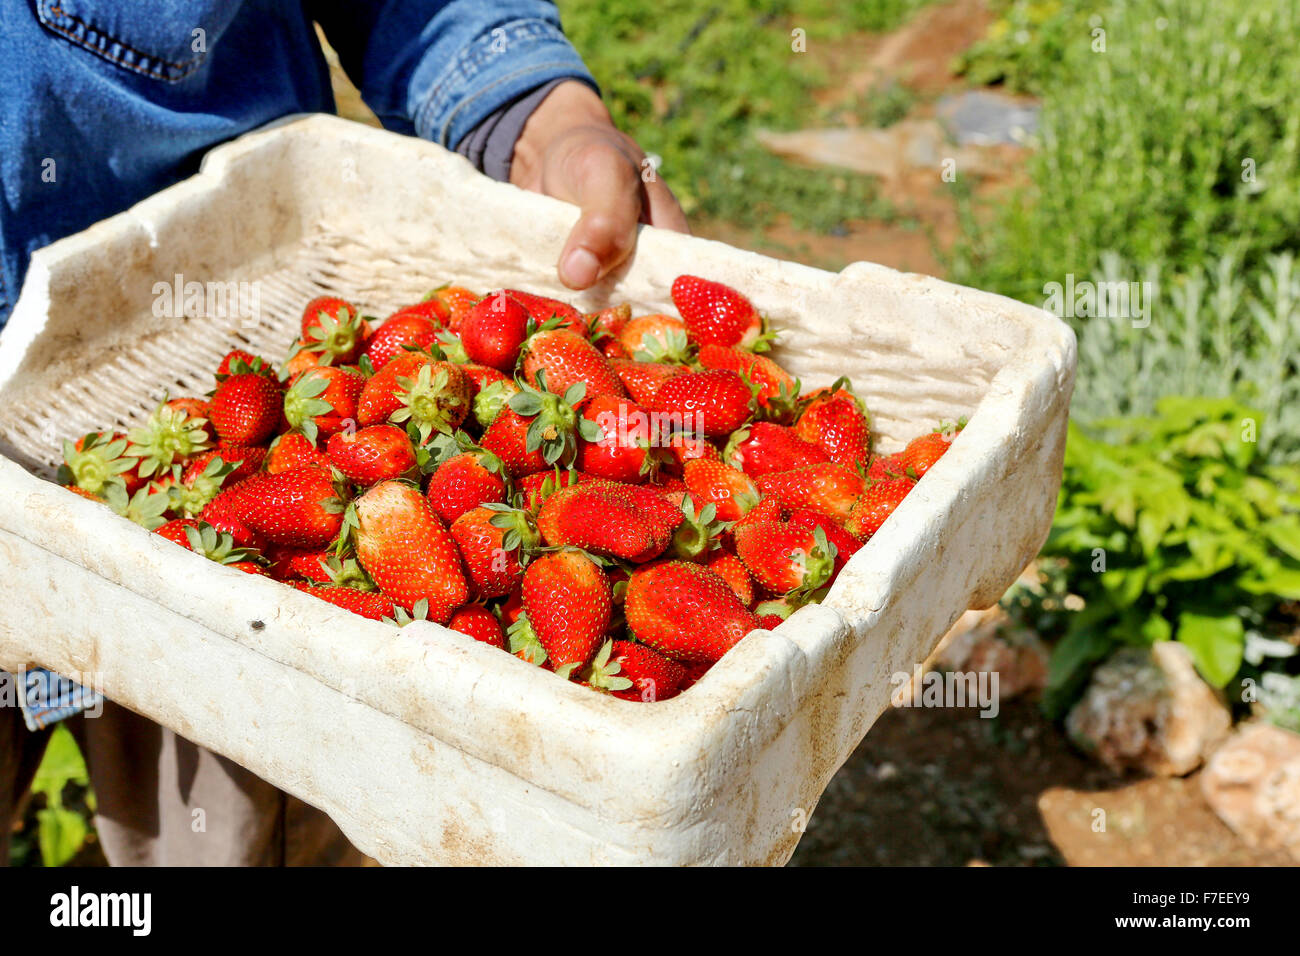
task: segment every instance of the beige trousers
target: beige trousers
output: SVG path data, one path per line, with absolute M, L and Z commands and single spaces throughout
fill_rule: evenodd
M 96 827 L 105 855 L 112 865 L 227 866 L 360 865 L 364 859 L 326 814 L 285 793 L 231 761 L 201 747 L 127 709 L 106 701 L 100 717 L 71 717 L 67 723 L 82 748 L 97 800 Z M 0 707 L 0 865 L 6 864 L 14 814 L 40 762 L 49 732 L 28 732 L 18 707 Z

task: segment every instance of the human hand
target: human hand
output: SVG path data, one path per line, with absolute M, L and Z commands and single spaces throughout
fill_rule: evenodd
M 517 186 L 572 202 L 583 210 L 566 242 L 558 262 L 559 279 L 568 287 L 579 291 L 590 286 L 621 263 L 634 249 L 638 222 L 688 233 L 686 218 L 671 191 L 653 171 L 640 147 L 629 137 L 617 130 L 599 96 L 586 84 L 575 80 L 559 84 L 546 96 L 527 121 L 514 148 L 510 179 Z

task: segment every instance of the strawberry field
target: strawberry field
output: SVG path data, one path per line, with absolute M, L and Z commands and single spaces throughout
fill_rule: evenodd
M 1056 521 L 1040 555 L 982 626 L 979 648 L 1005 680 L 1040 648 L 1042 665 L 987 723 L 970 713 L 888 713 L 831 785 L 794 863 L 1061 863 L 1079 859 L 1038 795 L 1053 786 L 1116 791 L 1141 777 L 1195 779 L 1227 730 L 1182 764 L 1155 761 L 1159 732 L 1132 747 L 1111 731 L 1134 714 L 1167 714 L 1164 694 L 1113 693 L 1157 671 L 1151 648 L 1173 643 L 1188 663 L 1185 677 L 1228 722 L 1300 733 L 1300 279 L 1294 225 L 1300 218 L 1300 127 L 1293 100 L 1300 13 L 1289 0 L 1213 3 L 988 0 L 982 3 L 674 2 L 560 0 L 565 27 L 597 77 L 614 118 L 652 154 L 699 231 L 839 269 L 881 225 L 922 237 L 946 278 L 1057 311 L 1078 334 L 1080 362 Z M 191 551 L 395 627 L 426 617 L 592 690 L 648 706 L 686 692 L 744 636 L 823 599 L 836 576 L 961 435 L 963 421 L 916 420 L 917 439 L 889 455 L 872 446 L 871 397 L 846 381 L 806 390 L 769 354 L 770 329 L 740 290 L 685 274 L 671 285 L 672 314 L 635 315 L 626 306 L 589 314 L 526 289 L 440 287 L 389 316 L 369 316 L 345 299 L 303 301 L 301 335 L 276 356 L 233 351 L 213 370 L 212 395 L 173 396 L 136 430 L 67 436 L 61 482 Z M 761 145 L 760 134 L 843 124 L 885 128 L 934 113 L 942 96 L 973 88 L 1012 92 L 1042 105 L 1039 127 L 997 176 L 884 178 L 827 163 L 802 165 Z M 19 863 L 93 862 L 92 795 L 70 736 L 49 751 L 15 853 Z M 967 17 L 977 38 L 944 62 L 942 91 L 905 71 L 857 82 L 854 66 L 920 23 Z M 927 850 L 871 849 L 876 834 L 905 825 Z M 1222 859 L 1256 862 L 1201 803 L 1205 829 L 1224 828 Z M 1033 764 L 1018 789 L 980 773 L 1014 774 L 1028 751 Z

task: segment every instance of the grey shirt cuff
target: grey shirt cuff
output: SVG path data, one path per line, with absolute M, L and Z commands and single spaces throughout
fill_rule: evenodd
M 561 77 L 545 83 L 491 114 L 460 141 L 455 151 L 467 158 L 482 172 L 497 181 L 508 181 L 515 144 L 527 120 L 542 101 L 556 86 L 571 79 L 587 82 L 581 77 Z

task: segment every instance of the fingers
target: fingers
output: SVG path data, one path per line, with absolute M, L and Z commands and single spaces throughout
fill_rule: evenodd
M 684 233 L 690 232 L 686 217 L 673 193 L 658 176 L 654 175 L 652 179 L 644 184 L 645 202 L 643 217 L 650 225 Z
M 642 192 L 639 171 L 628 155 L 611 142 L 602 138 L 592 140 L 570 154 L 565 172 L 568 188 L 562 191 L 583 210 L 569 236 L 559 259 L 558 270 L 561 281 L 570 288 L 580 290 L 589 287 L 622 262 L 631 252 L 635 244 L 637 223 L 642 217 Z

